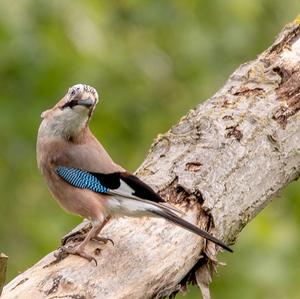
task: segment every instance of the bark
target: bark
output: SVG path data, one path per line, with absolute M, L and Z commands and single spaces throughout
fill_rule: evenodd
M 185 217 L 229 244 L 233 244 L 242 228 L 266 206 L 281 188 L 299 177 L 300 169 L 300 119 L 299 115 L 300 103 L 300 27 L 297 20 L 282 31 L 274 44 L 255 60 L 241 65 L 230 77 L 225 86 L 210 99 L 193 109 L 166 133 L 159 136 L 152 146 L 146 159 L 137 171 L 138 175 L 155 189 L 167 200 L 186 211 Z M 107 245 L 98 250 L 100 244 L 91 242 L 88 247 L 88 251 L 97 254 L 98 266 L 78 257 L 70 256 L 55 264 L 52 252 L 35 265 L 17 277 L 4 288 L 3 299 L 18 298 L 48 298 L 161 298 L 175 293 L 188 282 L 195 279 L 200 287 L 205 298 L 209 298 L 208 286 L 211 279 L 210 272 L 214 266 L 217 252 L 213 244 L 207 244 L 200 238 L 193 234 L 159 219 L 131 219 L 123 218 L 109 222 L 103 232 L 103 236 L 108 236 L 114 240 L 115 246 Z
M 5 254 L 1 253 L 0 253 L 0 297 L 2 292 L 2 291 L 5 281 L 7 265 L 7 260 L 8 258 Z

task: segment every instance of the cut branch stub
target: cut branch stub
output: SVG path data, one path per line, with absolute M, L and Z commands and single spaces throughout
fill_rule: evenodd
M 5 281 L 6 276 L 7 262 L 8 258 L 5 254 L 1 253 L 0 254 L 0 297 L 2 292 L 2 291 Z

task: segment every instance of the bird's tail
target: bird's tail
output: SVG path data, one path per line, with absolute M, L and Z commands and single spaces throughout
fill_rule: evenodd
M 152 212 L 153 214 L 161 217 L 172 223 L 173 223 L 202 237 L 210 241 L 211 241 L 224 249 L 230 252 L 234 251 L 221 241 L 205 231 L 185 220 L 177 216 L 176 214 L 164 207 L 161 209 L 153 209 Z
M 108 206 L 111 214 L 121 214 L 133 217 L 148 216 L 162 217 L 168 221 L 194 233 L 218 245 L 228 251 L 233 253 L 233 250 L 226 245 L 221 241 L 205 231 L 176 215 L 177 209 L 168 205 L 149 201 L 149 200 L 142 199 L 135 197 L 130 197 L 130 198 L 118 195 L 114 195 L 108 202 Z

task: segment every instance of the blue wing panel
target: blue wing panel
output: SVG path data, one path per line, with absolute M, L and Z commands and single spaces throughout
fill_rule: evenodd
M 110 190 L 101 184 L 101 183 L 95 176 L 88 172 L 79 169 L 60 166 L 56 169 L 56 173 L 63 179 L 70 184 L 75 187 L 83 189 L 88 189 L 95 192 L 100 193 L 106 193 Z

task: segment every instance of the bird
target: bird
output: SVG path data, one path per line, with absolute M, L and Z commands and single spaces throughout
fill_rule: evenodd
M 63 245 L 61 249 L 64 254 L 77 255 L 90 261 L 96 259 L 84 249 L 90 240 L 94 239 L 105 242 L 110 239 L 99 237 L 100 232 L 110 219 L 123 216 L 136 217 L 146 216 L 163 218 L 168 221 L 202 237 L 216 244 L 229 252 L 234 252 L 225 243 L 181 217 L 182 213 L 179 209 L 166 203 L 164 199 L 149 186 L 137 177 L 113 161 L 111 157 L 90 130 L 89 123 L 99 99 L 96 89 L 86 84 L 76 84 L 68 89 L 64 97 L 52 108 L 43 112 L 41 116 L 42 120 L 38 130 L 36 150 L 38 167 L 47 184 L 50 191 L 64 209 L 70 213 L 77 214 L 89 220 L 93 227 L 82 236 L 82 240 L 74 246 Z

